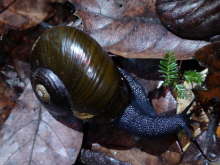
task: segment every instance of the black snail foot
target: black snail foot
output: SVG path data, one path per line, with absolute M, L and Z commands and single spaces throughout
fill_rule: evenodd
M 206 160 L 210 161 L 210 160 L 203 151 L 196 140 L 192 135 L 192 133 L 189 127 L 189 117 L 186 113 L 191 106 L 194 101 L 190 103 L 182 114 L 172 115 L 163 115 L 161 116 L 156 114 L 154 110 L 150 104 L 145 92 L 145 91 L 139 82 L 128 73 L 122 69 L 118 69 L 127 82 L 130 88 L 132 97 L 131 102 L 127 107 L 124 112 L 116 121 L 116 125 L 122 129 L 139 136 L 148 137 L 161 137 L 166 135 L 175 134 L 180 130 L 184 130 L 187 135 L 193 143 L 198 149 Z
M 187 122 L 183 115 L 175 115 L 169 116 L 165 115 L 161 116 L 157 115 L 152 107 L 149 102 L 145 92 L 143 88 L 139 82 L 129 74 L 123 70 L 119 69 L 122 75 L 126 80 L 127 81 L 131 91 L 130 91 L 132 96 L 130 105 L 127 107 L 121 117 L 117 120 L 118 124 L 119 127 L 139 136 L 152 137 L 164 136 L 165 135 L 172 134 L 176 133 L 187 126 Z

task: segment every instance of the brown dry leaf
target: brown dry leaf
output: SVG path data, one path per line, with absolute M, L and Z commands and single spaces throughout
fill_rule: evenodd
M 37 38 L 42 33 L 42 29 L 38 28 L 34 28 L 30 29 L 21 31 L 15 30 L 14 31 L 12 30 L 5 34 L 2 40 L 1 46 L 2 50 L 4 50 L 6 54 L 14 59 L 19 59 L 25 61 L 29 60 L 29 57 L 31 53 L 31 49 L 34 42 Z
M 49 2 L 51 2 L 51 0 L 10 0 L 12 1 L 7 0 L 3 0 L 0 5 L 0 34 L 3 34 L 8 28 L 12 28 L 20 30 L 23 30 L 34 26 L 38 24 L 50 16 L 51 16 L 52 12 L 52 8 L 49 6 Z
M 168 89 L 162 88 L 161 88 L 154 90 L 152 93 L 151 99 L 152 99 L 151 101 L 154 108 L 158 114 L 168 112 L 172 112 L 173 110 L 175 114 L 177 112 L 175 112 L 177 105 L 175 104 L 177 104 L 175 99 L 170 90 Z
M 214 72 L 209 72 L 206 78 L 205 83 L 207 88 L 211 88 L 220 87 L 220 72 L 216 72 L 218 71 Z
M 94 151 L 98 151 L 104 153 L 117 159 L 121 161 L 129 163 L 133 165 L 143 165 L 147 164 L 158 165 L 162 165 L 162 161 L 159 158 L 159 157 L 143 152 L 140 149 L 134 148 L 127 150 L 118 150 L 108 149 L 102 146 L 98 145 L 93 145 L 93 148 L 92 148 Z
M 140 58 L 162 58 L 166 51 L 171 51 L 175 52 L 177 59 L 190 59 L 195 51 L 208 43 L 203 41 L 197 41 L 182 39 L 170 32 L 163 26 L 161 25 L 160 21 L 157 16 L 155 10 L 155 0 L 118 0 L 120 1 L 112 0 L 71 0 L 76 6 L 77 10 L 76 15 L 82 18 L 84 30 L 90 34 L 94 38 L 108 51 L 114 54 L 120 55 L 125 57 Z
M 9 115 L 11 111 L 16 104 L 15 100 L 18 98 L 18 93 L 14 88 L 9 85 L 14 80 L 17 78 L 15 74 L 12 74 L 16 72 L 14 70 L 14 72 L 10 70 L 11 71 L 4 69 L 7 67 L 2 67 L 0 71 L 0 128 Z
M 98 152 L 90 150 L 86 150 L 82 149 L 80 153 L 80 159 L 83 164 L 88 165 L 131 165 L 130 163 L 124 162 L 116 159 L 110 156 L 108 156 L 102 152 Z
M 0 143 L 0 165 L 12 165 L 41 164 L 46 164 L 48 165 L 53 164 L 57 164 L 70 165 L 74 163 L 79 152 L 81 146 L 82 140 L 82 133 L 71 129 L 65 126 L 54 119 L 40 104 L 35 97 L 29 83 L 23 93 L 19 99 L 18 105 L 14 108 L 11 114 L 3 126 L 0 133 L 1 134 Z
M 0 128 L 1 126 L 7 118 L 9 115 L 12 109 L 15 105 L 15 102 L 9 98 L 5 97 L 2 97 L 1 95 L 0 100 Z
M 169 137 L 165 137 L 154 139 L 150 139 L 134 136 L 122 130 L 115 128 L 111 125 L 111 126 L 102 125 L 100 126 L 96 126 L 92 129 L 90 128 L 86 138 L 85 144 L 89 146 L 93 146 L 93 150 L 103 153 L 117 160 L 130 163 L 133 165 L 158 164 L 165 164 L 174 165 L 181 161 L 182 153 L 177 143 L 175 143 L 175 136 Z
M 123 162 L 127 162 L 133 165 L 143 165 L 147 164 L 158 165 L 163 165 L 165 164 L 174 165 L 179 163 L 181 159 L 181 154 L 171 149 L 174 145 L 171 145 L 173 146 L 169 148 L 172 150 L 169 150 L 160 155 L 160 154 L 157 155 L 142 151 L 140 148 L 132 148 L 128 150 L 110 149 L 105 147 L 98 144 L 93 144 L 92 149 L 92 151 L 97 151 L 103 153 L 104 153 L 107 155 Z
M 206 90 L 198 90 L 194 91 L 195 94 L 197 98 L 200 102 L 200 103 L 204 105 L 208 105 L 208 103 L 214 99 L 217 99 L 219 103 L 220 97 L 220 89 L 219 87 L 217 88 L 213 88 Z
M 198 165 L 206 164 L 215 165 L 219 164 L 220 160 L 220 144 L 219 146 L 220 139 L 218 138 L 213 138 L 215 139 L 214 141 L 216 142 L 209 144 L 209 140 L 211 139 L 207 139 L 207 131 L 208 130 L 204 131 L 198 136 L 197 140 L 199 144 L 205 152 L 205 150 L 207 150 L 207 154 L 211 160 L 214 160 L 211 162 L 209 162 L 202 157 L 201 154 L 195 145 L 190 145 L 189 149 L 185 152 L 184 157 L 183 157 L 181 165 L 189 164 L 189 165 L 193 164 Z
M 12 3 L 13 3 L 14 0 L 2 0 L 4 1 L 0 1 L 0 10 L 4 10 L 6 8 Z
M 220 42 L 214 42 L 214 43 L 207 45 L 201 48 L 195 52 L 195 57 L 199 62 L 207 67 L 212 70 L 219 71 L 220 69 Z
M 216 135 L 219 139 L 220 137 L 220 126 L 218 126 L 216 130 Z
M 219 86 L 220 80 L 220 42 L 214 42 L 214 43 L 207 45 L 201 48 L 197 51 L 195 52 L 195 56 L 196 58 L 199 62 L 207 67 L 208 67 L 208 74 L 205 81 L 205 84 L 208 89 L 206 90 L 195 90 L 194 92 L 198 98 L 201 103 L 201 104 L 205 105 L 209 103 L 214 99 L 219 102 L 220 98 L 220 90 Z

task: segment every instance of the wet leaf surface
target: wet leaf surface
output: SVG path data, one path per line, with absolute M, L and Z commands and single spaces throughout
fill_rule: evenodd
M 11 109 L 15 106 L 15 102 L 11 99 L 2 94 L 0 98 L 0 128 L 5 121 L 9 115 L 11 111 Z M 1 87 L 0 88 L 4 88 L 3 86 L 5 85 L 0 84 Z
M 214 43 L 207 45 L 199 49 L 195 52 L 195 58 L 203 65 L 211 69 L 212 70 L 219 71 L 220 69 L 220 42 L 214 42 Z
M 120 160 L 123 161 L 127 162 L 133 165 L 142 165 L 147 163 L 148 164 L 162 164 L 162 163 L 159 159 L 159 158 L 150 154 L 148 154 L 139 150 L 140 149 L 135 148 L 128 150 L 109 150 L 107 148 L 107 150 L 101 146 L 97 146 L 97 145 L 93 147 L 94 149 L 94 150 L 103 152 L 107 154 L 111 155 Z
M 164 88 L 160 88 L 158 89 L 157 89 L 153 91 L 152 90 L 152 94 L 153 95 L 149 96 L 151 100 L 153 106 L 158 114 L 162 113 L 166 113 L 167 112 L 175 114 L 176 113 L 176 109 L 177 105 L 176 104 L 176 100 L 169 89 Z
M 18 75 L 15 69 L 12 65 L 6 65 L 0 69 L 0 128 L 9 115 L 11 111 L 16 104 L 16 101 L 18 97 L 22 91 L 24 87 L 24 83 L 21 81 L 20 80 Z
M 108 156 L 102 152 L 97 152 L 89 150 L 85 150 L 83 149 L 82 148 L 81 153 L 80 157 L 81 161 L 82 162 L 87 165 L 132 165 L 129 163 L 117 160 L 110 156 Z
M 205 85 L 206 83 L 206 87 L 210 89 L 211 88 L 215 88 L 220 86 L 220 72 L 216 72 L 218 71 L 214 72 L 209 72 L 206 78 Z
M 4 36 L 0 42 L 1 43 L 0 48 L 4 51 L 3 53 L 11 60 L 12 57 L 12 60 L 17 59 L 25 61 L 29 61 L 29 56 L 31 53 L 31 49 L 34 42 L 44 29 L 39 27 L 35 27 L 30 29 L 21 31 L 13 30 L 10 31 L 6 34 Z
M 0 151 L 0 164 L 23 164 L 21 165 L 30 164 L 54 164 L 55 162 L 59 164 L 73 164 L 76 159 L 80 149 L 82 140 L 82 133 L 73 130 L 65 126 L 54 119 L 37 100 L 34 95 L 29 83 L 26 88 L 20 97 L 18 101 L 17 105 L 13 110 L 9 117 L 4 124 L 1 130 L 1 134 L 0 143 L 1 146 Z
M 214 160 L 213 162 L 209 162 L 202 157 L 195 146 L 196 145 L 191 145 L 185 153 L 182 162 L 183 164 L 187 163 L 189 164 L 193 162 L 195 162 L 197 164 L 201 164 L 207 162 L 205 163 L 212 164 L 218 164 L 220 157 L 219 158 L 219 153 L 220 149 L 219 142 L 220 139 L 218 138 L 215 139 L 215 134 L 211 135 L 215 140 L 214 141 L 214 142 L 209 145 L 211 146 L 207 146 L 207 143 L 209 143 L 207 137 L 207 131 L 204 131 L 197 139 L 199 143 L 203 149 L 204 150 L 208 150 L 208 153 L 207 153 L 210 158 Z M 193 156 L 192 153 L 195 153 Z M 208 136 L 210 136 L 209 134 Z
M 77 0 L 72 0 L 77 10 L 76 15 L 80 16 L 83 22 L 84 28 L 83 30 L 90 34 L 94 38 L 108 51 L 114 54 L 119 55 L 126 57 L 147 58 L 161 58 L 168 50 L 176 53 L 177 59 L 190 59 L 195 51 L 203 46 L 207 44 L 207 42 L 201 41 L 186 40 L 178 37 L 172 33 L 167 30 L 160 22 L 156 14 L 155 9 L 155 0 L 142 0 L 138 1 L 132 0 L 123 0 L 119 1 L 109 0 L 87 0 L 83 1 Z
M 219 21 L 220 21 L 219 11 L 220 5 L 220 1 L 218 0 L 206 1 L 195 0 L 191 1 L 185 0 L 180 1 L 176 0 L 171 1 L 163 0 L 157 0 L 156 7 L 158 12 L 157 12 L 163 25 L 165 26 L 173 32 L 178 35 L 182 36 L 183 38 L 194 39 L 201 39 L 208 40 L 214 36 L 219 35 L 220 33 L 220 25 Z
M 52 9 L 49 4 L 50 1 L 46 0 L 39 0 L 35 1 L 27 0 L 12 0 L 14 1 L 3 0 L 2 3 L 2 8 L 0 11 L 0 34 L 2 34 L 8 30 L 10 28 L 11 28 L 19 30 L 23 30 L 34 26 L 38 24 L 48 17 L 52 14 Z
M 165 164 L 169 164 L 171 165 L 176 164 L 181 161 L 180 160 L 181 157 L 179 153 L 177 152 L 172 151 L 168 151 L 159 156 L 145 152 L 142 151 L 138 148 L 133 148 L 128 150 L 124 150 L 110 149 L 104 147 L 97 144 L 94 144 L 92 148 L 93 151 L 96 151 L 104 153 L 109 156 L 113 157 L 124 162 L 127 162 L 132 164 L 133 165 L 137 165 L 154 164 L 158 164 L 160 165 Z
M 214 43 L 213 43 L 203 47 L 197 51 L 196 50 L 195 56 L 198 61 L 209 69 L 208 74 L 205 81 L 205 84 L 207 88 L 207 90 L 195 90 L 195 94 L 197 95 L 200 102 L 204 105 L 210 103 L 208 104 L 213 104 L 213 102 L 214 100 L 218 102 L 220 101 L 220 97 L 219 93 L 220 89 L 219 87 L 220 79 L 219 80 L 220 72 L 220 42 L 216 42 Z

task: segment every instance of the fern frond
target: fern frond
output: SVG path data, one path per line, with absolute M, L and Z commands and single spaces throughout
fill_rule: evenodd
M 170 52 L 169 52 L 165 54 L 164 59 L 163 58 L 160 62 L 159 69 L 160 67 L 159 72 L 163 74 L 162 77 L 164 77 L 164 81 L 163 86 L 172 86 L 177 82 L 178 78 L 178 67 L 174 53 Z
M 183 84 L 176 84 L 174 90 L 175 88 L 176 94 L 177 92 L 177 97 L 183 99 L 187 98 L 187 90 Z
M 187 81 L 185 82 L 191 83 L 195 83 L 199 85 L 201 85 L 204 80 L 204 79 L 201 73 L 194 71 L 188 71 L 184 72 L 184 76 L 183 74 L 185 80 Z

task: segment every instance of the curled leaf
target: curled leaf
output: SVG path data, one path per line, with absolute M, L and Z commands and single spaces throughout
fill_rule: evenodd
M 177 35 L 182 37 L 184 38 L 200 40 L 208 40 L 213 37 L 217 35 L 220 35 L 220 16 L 219 12 L 220 8 L 220 1 L 218 0 L 207 1 L 203 0 L 174 0 L 170 1 L 166 0 L 157 0 L 156 6 L 157 12 L 162 23 L 171 31 Z

